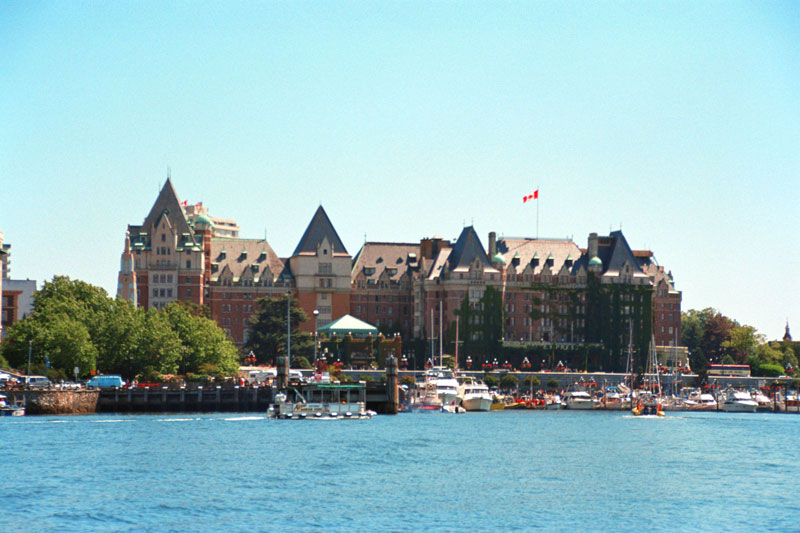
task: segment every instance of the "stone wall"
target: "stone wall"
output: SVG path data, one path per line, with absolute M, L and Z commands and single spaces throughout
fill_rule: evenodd
M 33 415 L 92 414 L 96 412 L 99 395 L 99 391 L 95 390 L 62 391 L 48 390 L 28 390 L 26 391 L 2 391 L 7 397 L 9 403 L 23 403 L 26 407 L 26 414 Z

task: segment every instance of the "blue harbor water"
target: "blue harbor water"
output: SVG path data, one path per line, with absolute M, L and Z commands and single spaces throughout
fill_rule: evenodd
M 249 414 L 117 415 L 6 418 L 0 420 L 4 488 L 0 503 L 0 531 L 441 531 L 614 530 L 784 531 L 800 529 L 799 415 L 783 414 L 670 413 L 664 418 L 636 418 L 621 412 L 514 412 L 381 416 L 365 421 L 277 421 Z

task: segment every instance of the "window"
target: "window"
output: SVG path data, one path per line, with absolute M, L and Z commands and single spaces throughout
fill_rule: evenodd
M 168 289 L 167 290 L 167 297 L 172 297 L 172 289 L 170 288 Z
M 167 281 L 168 283 L 172 283 L 172 275 L 170 274 L 171 275 L 167 275 Z
M 166 241 L 166 236 L 165 234 L 161 234 L 161 241 L 164 242 Z
M 321 300 L 327 300 L 328 295 L 326 294 L 328 293 L 324 293 L 322 294 L 321 295 Z M 357 295 L 357 301 L 359 297 Z
M 186 291 L 185 295 L 186 297 L 190 297 L 192 296 L 192 292 L 191 288 L 187 288 Z
M 191 262 L 190 260 L 186 260 L 186 268 L 189 269 L 191 268 Z
M 153 290 L 153 297 L 157 297 L 158 295 L 158 290 L 159 289 L 155 288 Z
M 159 292 L 159 296 L 161 297 L 165 297 L 165 289 L 160 289 Z

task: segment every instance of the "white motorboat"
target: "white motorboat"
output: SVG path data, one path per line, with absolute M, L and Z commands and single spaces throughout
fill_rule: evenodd
M 451 369 L 444 367 L 435 367 L 426 372 L 426 381 L 431 381 L 435 384 L 437 395 L 444 406 L 457 404 L 459 395 L 458 390 L 458 382 Z
M 724 400 L 721 404 L 722 411 L 730 412 L 756 412 L 759 404 L 746 392 L 733 389 L 726 389 Z
M 12 405 L 7 402 L 7 396 L 0 394 L 0 416 L 25 416 L 25 407 L 21 405 L 16 404 Z
M 582 410 L 589 410 L 594 409 L 594 402 L 592 398 L 583 386 L 579 386 L 575 385 L 565 392 L 563 402 L 564 406 L 569 409 Z
M 487 411 L 491 410 L 492 402 L 492 396 L 488 387 L 480 380 L 469 377 L 463 379 L 462 383 L 458 386 L 458 391 L 461 402 L 461 406 L 468 411 Z
M 757 409 L 763 411 L 771 411 L 773 408 L 773 401 L 769 397 L 759 390 L 755 389 L 750 392 L 752 398 L 758 405 Z

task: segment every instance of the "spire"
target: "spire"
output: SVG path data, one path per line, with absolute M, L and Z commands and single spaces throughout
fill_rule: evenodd
M 142 230 L 148 233 L 153 226 L 157 224 L 162 215 L 167 216 L 175 230 L 179 234 L 187 233 L 193 236 L 194 233 L 189 225 L 176 192 L 169 176 L 168 177 L 147 217 L 143 223 Z
M 788 320 L 787 318 L 785 329 L 785 333 L 783 339 L 785 341 L 792 341 L 792 337 L 790 333 L 790 329 L 789 327 Z
M 316 253 L 319 245 L 326 237 L 333 249 L 333 253 L 348 253 L 327 215 L 323 207 L 320 205 L 305 231 L 292 256 L 296 256 L 302 253 Z
M 450 270 L 457 268 L 468 268 L 476 258 L 487 268 L 492 268 L 492 264 L 483 247 L 477 234 L 472 226 L 468 226 L 462 230 L 461 234 L 453 247 L 453 250 L 449 258 Z

